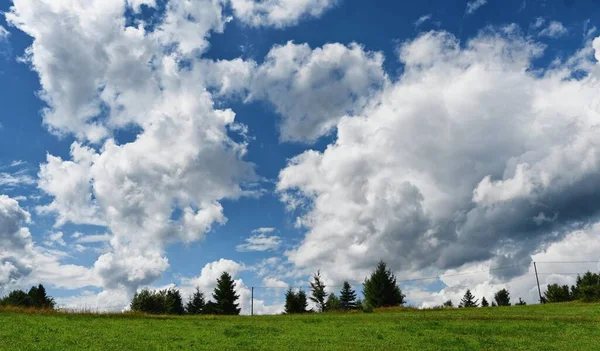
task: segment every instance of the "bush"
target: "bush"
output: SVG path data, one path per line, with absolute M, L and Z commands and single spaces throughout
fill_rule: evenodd
M 21 290 L 15 290 L 9 293 L 9 295 L 1 299 L 0 300 L 0 305 L 7 306 L 11 306 L 28 308 L 49 309 L 54 309 L 55 305 L 55 302 L 53 298 L 47 296 L 45 288 L 41 284 L 36 287 L 35 286 L 30 289 L 28 293 Z
M 151 291 L 147 289 L 143 289 L 135 294 L 131 302 L 130 307 L 132 311 L 153 314 L 184 314 L 184 308 L 179 290 L 170 288 L 165 290 L 155 291 Z

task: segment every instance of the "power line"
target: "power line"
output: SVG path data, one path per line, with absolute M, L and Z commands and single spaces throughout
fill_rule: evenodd
M 550 264 L 576 264 L 595 263 L 599 263 L 600 261 L 537 261 L 537 263 Z

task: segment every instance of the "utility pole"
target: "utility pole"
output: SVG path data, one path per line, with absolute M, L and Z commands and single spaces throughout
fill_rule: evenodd
M 253 308 L 254 296 L 253 298 L 254 294 L 254 287 L 252 287 L 251 290 L 251 316 L 253 316 Z
M 538 275 L 536 262 L 534 262 L 534 267 L 536 278 L 538 290 L 540 300 L 540 304 L 542 304 L 544 303 L 541 292 L 540 286 L 539 279 Z

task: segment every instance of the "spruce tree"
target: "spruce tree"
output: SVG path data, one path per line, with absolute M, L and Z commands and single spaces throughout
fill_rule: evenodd
M 196 288 L 195 292 L 191 295 L 188 302 L 186 306 L 186 312 L 189 314 L 202 314 L 206 303 L 204 295 L 204 293 L 200 291 L 199 287 L 196 287 Z
M 299 313 L 297 294 L 290 288 L 289 288 L 285 296 L 285 311 L 284 309 L 285 314 L 290 314 Z
M 341 309 L 340 304 L 340 300 L 334 293 L 330 293 L 327 299 L 326 304 L 326 310 L 329 311 L 334 311 L 339 310 Z
M 511 305 L 510 300 L 510 293 L 505 289 L 501 289 L 503 290 L 499 290 L 494 296 L 494 299 L 498 307 L 499 306 L 509 306 Z
M 346 280 L 343 285 L 343 287 L 340 293 L 340 308 L 343 310 L 348 310 L 355 309 L 356 307 L 356 295 L 355 291 L 353 291 L 350 285 Z
M 466 308 L 477 307 L 478 307 L 478 301 L 475 297 L 471 292 L 470 290 L 467 290 L 464 296 L 461 301 L 460 305 L 458 306 Z
M 396 278 L 387 267 L 383 261 L 380 261 L 369 279 L 368 277 L 363 284 L 363 294 L 365 298 L 365 304 L 373 308 L 397 306 L 403 305 L 405 296 L 396 284 Z
M 235 292 L 235 283 L 228 272 L 223 272 L 217 282 L 217 284 L 212 295 L 216 305 L 216 314 L 233 315 L 239 315 L 241 310 L 236 302 L 240 297 Z
M 484 297 L 483 296 L 481 303 L 481 307 L 489 307 L 489 304 L 486 298 Z
M 319 270 L 313 277 L 313 281 L 310 282 L 311 290 L 311 295 L 310 300 L 314 302 L 317 306 L 320 312 L 325 312 L 327 308 L 325 300 L 327 296 L 325 289 L 325 285 L 322 281 Z
M 183 303 L 182 297 L 179 290 L 174 288 L 170 288 L 165 291 L 165 313 L 168 314 L 182 315 L 185 311 Z
M 310 312 L 307 310 L 308 306 L 308 301 L 307 296 L 305 291 L 301 290 L 297 293 L 296 297 L 297 299 L 298 313 L 305 313 Z

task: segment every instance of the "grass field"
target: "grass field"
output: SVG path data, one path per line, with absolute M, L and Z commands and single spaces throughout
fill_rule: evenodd
M 116 315 L 68 314 L 53 313 L 47 314 L 0 311 L 0 350 L 260 350 L 505 350 L 600 350 L 600 304 L 557 304 L 541 306 L 519 306 L 503 308 L 434 310 L 412 310 L 408 309 L 380 311 L 373 313 L 319 314 L 287 316 L 223 317 L 209 316 L 183 317 Z

